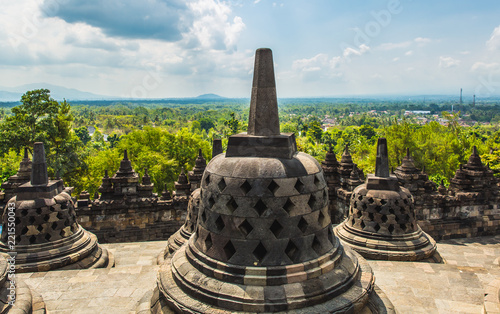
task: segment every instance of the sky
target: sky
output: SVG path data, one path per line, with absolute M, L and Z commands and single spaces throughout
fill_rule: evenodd
M 461 87 L 465 98 L 500 95 L 500 1 L 442 0 L 438 1 L 422 0 L 316 0 L 312 1 L 286 0 L 142 0 L 0 0 L 0 89 L 35 83 L 47 83 L 107 96 L 141 98 L 191 97 L 211 92 L 226 97 L 250 97 L 254 53 L 257 48 L 265 47 L 273 49 L 278 97 L 330 97 L 376 95 L 418 95 L 445 94 L 458 95 Z

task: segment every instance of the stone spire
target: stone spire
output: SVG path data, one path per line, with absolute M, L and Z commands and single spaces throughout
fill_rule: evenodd
M 349 151 L 349 145 L 347 144 L 346 143 L 344 151 L 341 157 L 341 161 L 339 162 L 346 164 L 352 164 L 352 158 Z
M 30 182 L 31 176 L 32 167 L 32 163 L 28 155 L 28 150 L 26 147 L 24 150 L 24 157 L 21 162 L 17 173 L 9 178 L 8 181 L 4 182 L 1 186 L 4 190 L 5 196 L 4 201 L 8 201 L 14 194 L 16 190 L 20 185 Z
M 218 155 L 222 153 L 223 153 L 222 142 L 222 140 L 220 139 L 213 139 L 212 148 L 212 158 L 213 158 Z
M 273 158 L 292 159 L 297 152 L 295 137 L 293 133 L 280 134 L 277 99 L 276 94 L 272 53 L 270 49 L 263 48 L 257 50 L 255 60 L 254 75 L 247 133 L 241 133 L 230 137 L 228 141 L 228 145 L 226 153 L 226 157 L 260 157 Z
M 206 167 L 206 161 L 204 157 L 203 156 L 201 148 L 198 151 L 198 155 L 195 161 L 195 165 L 192 171 L 189 171 L 189 181 L 191 184 L 191 191 L 193 191 L 198 188 L 200 187 L 201 180 L 203 175 L 203 173 Z
M 191 186 L 185 173 L 185 172 L 184 168 L 182 168 L 180 173 L 176 182 L 174 182 L 175 190 L 174 198 L 185 197 L 189 197 L 191 189 Z
M 385 138 L 380 138 L 378 139 L 377 148 L 376 165 L 375 176 L 382 177 L 386 178 L 390 176 L 389 161 L 388 159 L 387 142 Z
M 34 142 L 33 157 L 31 176 L 31 185 L 35 186 L 36 185 L 47 185 L 48 183 L 47 165 L 46 163 L 44 146 L 42 142 Z
M 151 185 L 151 179 L 148 173 L 148 169 L 146 166 L 145 171 L 145 172 L 142 178 L 142 185 Z
M 134 171 L 132 167 L 131 162 L 128 158 L 128 154 L 126 148 L 124 151 L 124 155 L 123 159 L 120 164 L 120 167 L 116 174 L 116 176 L 120 177 L 127 176 L 132 176 L 134 175 Z
M 250 107 L 248 130 L 248 135 L 261 136 L 267 136 L 280 135 L 279 119 L 273 61 L 272 50 L 267 48 L 261 48 L 256 51 L 254 69 L 254 73 Z

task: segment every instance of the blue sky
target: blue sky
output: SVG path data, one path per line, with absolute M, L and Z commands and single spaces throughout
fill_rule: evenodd
M 261 47 L 273 48 L 279 97 L 312 97 L 380 94 L 384 95 L 455 94 L 463 87 L 465 97 L 500 95 L 500 3 L 496 1 L 359 0 L 347 1 L 326 0 L 304 1 L 237 0 L 229 1 L 205 0 L 88 0 L 0 0 L 0 86 L 11 87 L 25 84 L 43 82 L 110 96 L 146 98 L 194 96 L 205 93 L 215 93 L 229 97 L 250 97 L 254 49 Z

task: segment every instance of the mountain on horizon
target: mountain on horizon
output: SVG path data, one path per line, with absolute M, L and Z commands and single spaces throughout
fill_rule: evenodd
M 194 98 L 201 99 L 220 99 L 227 98 L 216 94 L 210 93 L 207 94 L 203 94 L 196 97 Z
M 95 94 L 74 89 L 46 83 L 33 83 L 29 84 L 26 84 L 14 87 L 0 87 L 0 101 L 9 102 L 20 101 L 22 95 L 28 91 L 38 89 L 49 89 L 51 97 L 58 101 L 62 101 L 63 99 L 70 100 L 99 100 L 112 99 L 113 97 Z

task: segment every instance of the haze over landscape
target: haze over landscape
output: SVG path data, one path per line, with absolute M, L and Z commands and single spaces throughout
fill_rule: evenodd
M 464 88 L 464 100 L 476 94 L 478 98 L 500 94 L 500 20 L 500 3 L 493 1 L 472 2 L 468 1 L 360 1 L 348 2 L 324 0 L 311 2 L 295 1 L 242 0 L 234 1 L 197 0 L 107 1 L 105 5 L 72 0 L 14 1 L 3 0 L 0 15 L 0 89 L 4 95 L 18 97 L 16 87 L 36 83 L 44 83 L 94 94 L 78 94 L 77 98 L 91 99 L 102 97 L 129 98 L 156 98 L 195 97 L 201 94 L 212 93 L 227 97 L 248 97 L 253 66 L 253 54 L 257 47 L 271 47 L 274 52 L 279 97 L 307 97 L 377 95 L 415 95 L 424 94 L 457 95 L 460 88 Z

